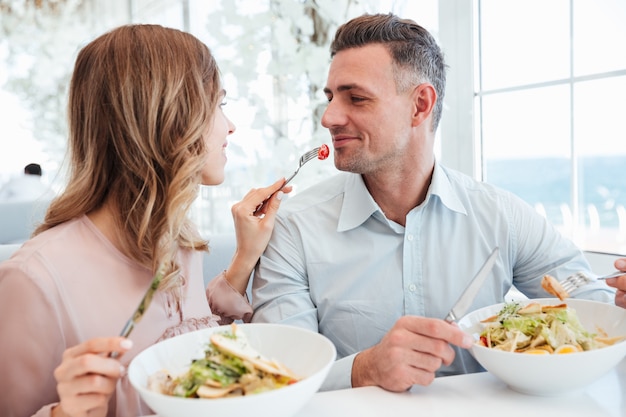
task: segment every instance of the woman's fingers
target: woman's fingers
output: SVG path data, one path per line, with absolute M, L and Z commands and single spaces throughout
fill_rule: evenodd
M 79 415 L 88 411 L 100 408 L 107 408 L 107 404 L 112 394 L 115 390 L 118 378 L 111 378 L 93 374 L 95 375 L 86 375 L 73 379 L 72 382 L 60 382 L 57 386 L 57 391 L 61 400 L 60 402 L 64 411 L 70 415 Z
M 69 348 L 64 352 L 61 364 L 55 369 L 55 377 L 59 383 L 66 382 L 72 382 L 86 375 L 100 375 L 112 378 L 119 378 L 124 371 L 118 360 L 109 358 L 108 354 L 116 351 L 121 353 L 125 352 L 132 347 L 132 342 L 127 339 L 119 337 L 113 338 L 96 338 L 88 340 L 78 345 Z M 98 382 L 96 378 L 94 382 Z
M 107 354 L 118 351 L 124 352 L 132 348 L 132 341 L 122 337 L 109 337 L 105 338 L 92 338 L 82 343 L 69 348 L 64 352 L 63 357 L 64 358 L 78 357 L 86 353 L 97 354 Z
M 55 369 L 54 374 L 57 381 L 57 390 L 60 400 L 60 408 L 65 414 L 74 416 L 99 415 L 106 415 L 108 401 L 115 389 L 117 381 L 125 372 L 124 367 L 120 365 L 119 361 L 109 356 L 111 352 L 118 352 L 122 354 L 132 348 L 132 342 L 122 337 L 112 337 L 110 338 L 96 338 L 90 339 L 78 345 L 68 348 L 63 354 L 61 364 Z
M 285 193 L 291 192 L 292 188 L 291 186 L 284 186 L 285 179 L 281 178 L 274 183 L 267 187 L 250 190 L 238 205 L 238 208 L 244 212 L 243 214 L 250 215 L 262 218 L 267 212 L 267 208 L 270 203 L 280 190 Z

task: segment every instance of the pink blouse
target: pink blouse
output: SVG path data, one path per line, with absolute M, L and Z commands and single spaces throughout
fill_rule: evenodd
M 27 242 L 8 260 L 0 264 L 0 319 L 3 325 L 0 341 L 0 417 L 50 416 L 51 407 L 58 403 L 54 370 L 60 363 L 64 350 L 90 338 L 118 335 L 143 296 L 152 278 L 151 271 L 129 259 L 112 245 L 87 217 L 83 216 L 42 233 Z M 134 343 L 132 349 L 121 357 L 120 361 L 125 366 L 142 350 L 158 341 L 189 331 L 231 322 L 235 319 L 249 320 L 252 310 L 247 300 L 229 285 L 222 275 L 212 279 L 205 291 L 202 272 L 202 251 L 180 251 L 179 260 L 185 281 L 182 290 L 182 305 L 180 311 L 176 310 L 173 300 L 165 294 L 157 292 L 150 306 L 129 337 Z M 125 376 L 119 382 L 106 417 L 139 416 L 153 413 L 140 399 Z

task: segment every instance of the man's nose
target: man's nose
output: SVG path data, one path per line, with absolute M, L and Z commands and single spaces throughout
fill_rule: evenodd
M 323 127 L 328 128 L 335 126 L 345 125 L 347 119 L 346 114 L 342 107 L 338 101 L 334 100 L 329 102 L 327 107 L 324 112 L 321 119 L 321 123 Z

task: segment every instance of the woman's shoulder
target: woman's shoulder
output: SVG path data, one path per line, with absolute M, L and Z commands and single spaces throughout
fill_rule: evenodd
M 55 249 L 59 252 L 59 247 L 62 247 L 61 253 L 68 253 L 73 245 L 82 245 L 85 239 L 85 234 L 81 233 L 81 229 L 85 227 L 83 217 L 81 217 L 58 225 L 44 231 L 24 242 L 20 248 L 15 252 L 13 257 L 22 260 L 28 259 L 37 254 L 44 254 Z M 81 235 L 80 239 L 77 238 Z
M 53 272 L 60 274 L 66 270 L 68 266 L 81 264 L 89 253 L 101 253 L 102 244 L 86 222 L 86 217 L 84 216 L 55 226 L 42 232 L 28 240 L 15 250 L 10 258 L 0 264 L 0 277 L 12 276 L 35 281 L 42 285 L 49 279 Z

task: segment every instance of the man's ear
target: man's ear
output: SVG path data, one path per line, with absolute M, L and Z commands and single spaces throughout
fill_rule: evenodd
M 413 94 L 414 111 L 412 117 L 413 120 L 412 125 L 417 126 L 423 123 L 425 120 L 430 118 L 437 99 L 437 94 L 433 86 L 428 83 L 423 83 L 414 87 Z

